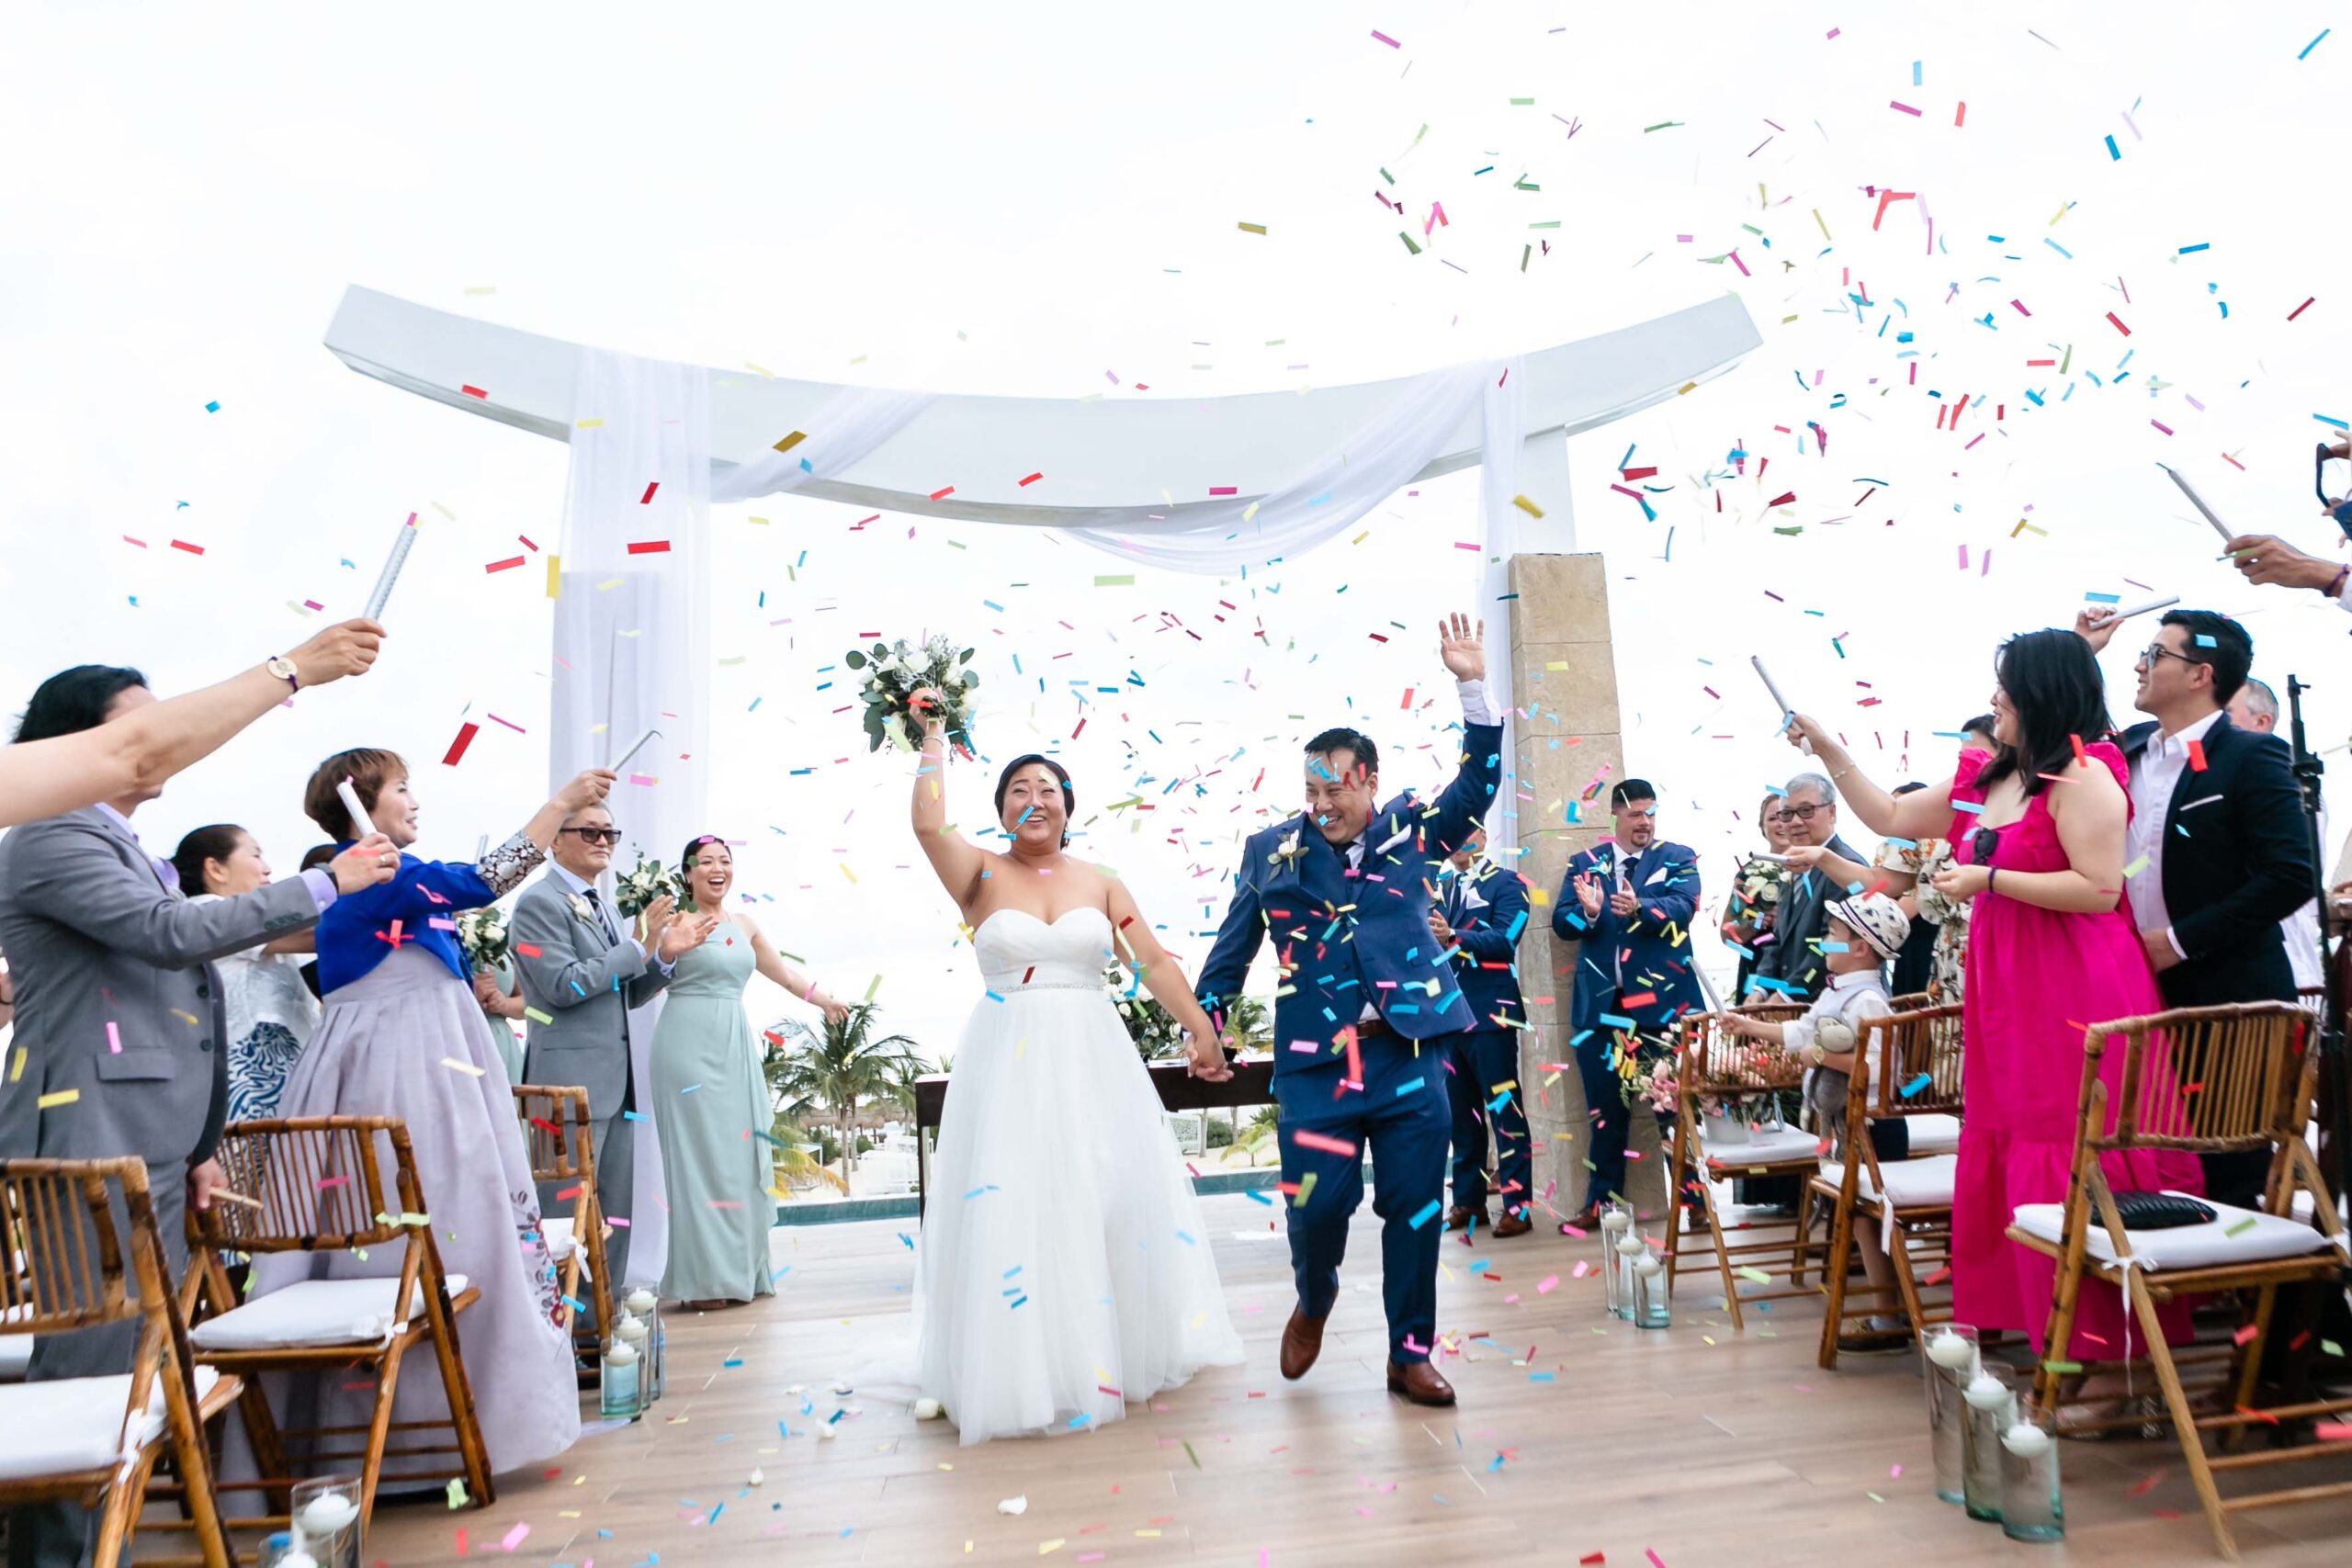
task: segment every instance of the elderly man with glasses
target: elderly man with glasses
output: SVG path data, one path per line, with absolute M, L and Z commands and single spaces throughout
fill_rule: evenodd
M 632 1212 L 634 1100 L 629 1013 L 665 987 L 678 958 L 707 936 L 717 922 L 711 915 L 680 916 L 666 894 L 647 908 L 641 942 L 596 887 L 621 835 L 604 806 L 591 806 L 572 815 L 558 833 L 545 874 L 521 896 L 510 924 L 510 943 L 525 999 L 527 1032 L 525 1082 L 584 1088 L 588 1095 L 599 1206 L 607 1217 L 625 1222 Z M 627 1282 L 630 1231 L 623 1223 L 606 1245 L 606 1258 L 616 1294 Z M 551 1187 L 540 1194 L 546 1212 L 557 1212 Z
M 1818 773 L 1805 773 L 1790 779 L 1776 813 L 1785 829 L 1792 857 L 1792 884 L 1782 894 L 1781 911 L 1770 942 L 1759 948 L 1749 993 L 1808 1003 L 1818 994 L 1827 976 L 1820 944 L 1826 927 L 1828 900 L 1848 897 L 1849 890 L 1809 863 L 1816 857 L 1801 852 L 1817 848 L 1843 862 L 1867 865 L 1870 861 L 1838 835 L 1838 816 L 1833 782 Z

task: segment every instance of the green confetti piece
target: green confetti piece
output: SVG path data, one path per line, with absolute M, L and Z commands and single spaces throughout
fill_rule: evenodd
M 2224 1233 L 2225 1236 L 2233 1238 L 2255 1227 L 2256 1221 L 2256 1216 L 2249 1216 L 2226 1228 Z
M 469 1499 L 462 1478 L 454 1478 L 448 1481 L 446 1490 L 447 1506 L 452 1511 L 467 1506 Z
M 1421 249 L 1410 237 L 1407 232 L 1400 231 L 1398 237 L 1405 244 L 1410 254 L 1417 255 L 1421 254 Z
M 1189 1440 L 1185 1440 L 1182 1445 L 1194 1469 L 1199 1470 L 1203 1468 Z
M 1112 575 L 1097 575 L 1094 579 L 1094 585 L 1098 588 L 1118 586 L 1133 586 L 1135 581 L 1134 574 L 1114 574 Z
M 2055 1375 L 2072 1375 L 2080 1373 L 2084 1371 L 2082 1362 L 2061 1360 L 2048 1360 L 2043 1363 L 2044 1370 Z

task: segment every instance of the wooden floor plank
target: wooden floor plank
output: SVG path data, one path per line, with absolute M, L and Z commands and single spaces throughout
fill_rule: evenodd
M 1247 1364 L 1207 1372 L 1100 1429 L 963 1448 L 944 1422 L 917 1423 L 899 1399 L 831 1393 L 834 1379 L 910 1329 L 910 1223 L 878 1222 L 775 1232 L 779 1296 L 727 1313 L 671 1314 L 669 1393 L 643 1423 L 585 1439 L 548 1473 L 504 1476 L 495 1508 L 451 1513 L 437 1501 L 383 1505 L 364 1557 L 393 1564 L 445 1564 L 497 1549 L 518 1524 L 531 1527 L 514 1554 L 528 1562 L 629 1568 L 773 1562 L 876 1568 L 1028 1562 L 1347 1564 L 1576 1561 L 1593 1552 L 1623 1568 L 1721 1562 L 1818 1564 L 1848 1551 L 1900 1550 L 1920 1563 L 2018 1562 L 2026 1551 L 1934 1498 L 1921 1388 L 1910 1355 L 1847 1359 L 1834 1374 L 1815 1367 L 1819 1303 L 1779 1302 L 1736 1334 L 1704 1280 L 1687 1282 L 1672 1328 L 1645 1334 L 1605 1318 L 1598 1277 L 1573 1278 L 1600 1245 L 1550 1233 L 1445 1247 L 1440 1323 L 1451 1333 L 1486 1336 L 1443 1363 L 1463 1401 L 1454 1412 L 1414 1409 L 1385 1395 L 1376 1220 L 1360 1213 L 1323 1358 L 1306 1381 L 1287 1385 L 1275 1371 L 1277 1339 L 1292 1302 L 1287 1254 L 1262 1205 L 1236 1194 L 1203 1202 Z M 2204 1527 L 2177 1452 L 2166 1443 L 2065 1444 L 2069 1562 L 2211 1561 Z M 2352 1498 L 2239 1517 L 2240 1550 L 2262 1564 L 2341 1563 L 2352 1526 Z M 1014 1495 L 1028 1501 L 1018 1517 L 996 1510 Z

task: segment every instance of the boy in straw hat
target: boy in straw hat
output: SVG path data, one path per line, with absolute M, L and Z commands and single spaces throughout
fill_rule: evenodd
M 1883 893 L 1868 893 L 1826 904 L 1828 918 L 1822 948 L 1829 980 L 1802 1017 L 1783 1022 L 1755 1020 L 1735 1013 L 1722 1020 L 1724 1032 L 1779 1044 L 1811 1069 L 1805 1093 L 1821 1124 L 1843 1151 L 1849 1087 L 1863 1024 L 1892 1012 L 1883 967 L 1898 955 L 1911 925 L 1894 899 Z M 1869 1282 L 1888 1303 L 1895 1300 L 1894 1274 L 1875 1228 L 1860 1225 L 1855 1232 Z M 1880 1161 L 1898 1161 L 1908 1157 L 1908 1128 L 1900 1119 L 1871 1122 L 1866 1130 Z M 1905 1327 L 1899 1315 L 1870 1316 L 1863 1325 L 1867 1334 L 1894 1334 Z

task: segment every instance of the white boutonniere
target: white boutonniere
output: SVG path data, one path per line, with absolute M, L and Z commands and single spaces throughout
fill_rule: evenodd
M 1287 869 L 1295 869 L 1299 860 L 1306 852 L 1301 830 L 1295 829 L 1281 840 L 1275 852 L 1268 857 L 1270 864 Z
M 585 898 L 578 894 L 568 894 L 565 898 L 574 917 L 583 922 L 595 924 L 594 916 Z

